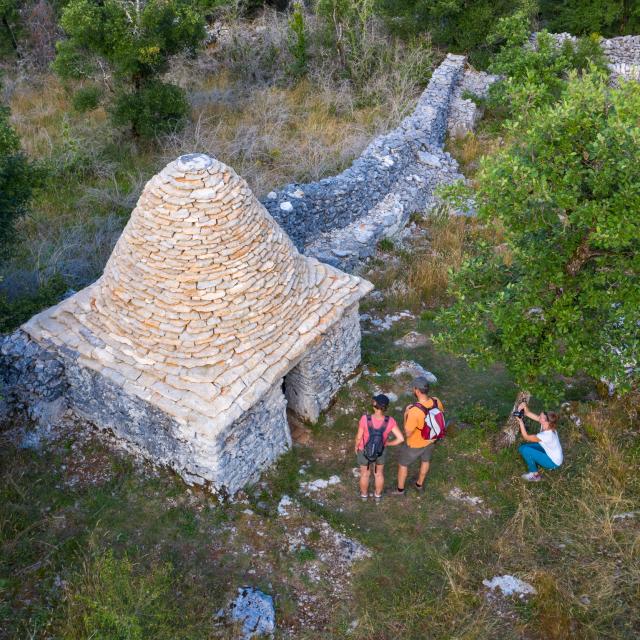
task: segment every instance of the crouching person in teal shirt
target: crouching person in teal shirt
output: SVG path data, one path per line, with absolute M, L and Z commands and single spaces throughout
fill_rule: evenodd
M 537 415 L 531 412 L 526 404 L 522 403 L 517 409 L 523 410 L 527 417 L 540 423 L 541 429 L 537 435 L 531 435 L 527 433 L 525 425 L 522 419 L 517 417 L 522 438 L 527 441 L 519 446 L 519 451 L 527 466 L 528 472 L 522 475 L 522 478 L 528 481 L 535 482 L 542 480 L 539 467 L 550 470 L 559 467 L 563 461 L 563 450 L 557 432 L 558 414 L 544 411 Z

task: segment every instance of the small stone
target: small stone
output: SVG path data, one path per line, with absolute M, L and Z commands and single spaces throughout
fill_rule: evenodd
M 400 347 L 412 349 L 424 346 L 428 343 L 428 338 L 423 334 L 414 331 L 407 334 L 401 338 L 394 341 L 395 345 Z
M 435 155 L 431 153 L 424 151 L 418 151 L 418 158 L 420 162 L 429 166 L 437 168 L 441 168 L 442 164 L 441 160 Z
M 289 515 L 287 508 L 294 504 L 290 496 L 286 495 L 286 494 L 282 496 L 277 508 L 278 515 L 285 517 Z
M 273 635 L 275 628 L 275 610 L 272 596 L 252 587 L 238 588 L 238 595 L 229 608 L 229 616 L 233 622 L 242 622 L 242 640 L 248 640 L 266 635 Z
M 493 591 L 500 590 L 504 596 L 516 595 L 523 598 L 529 595 L 533 595 L 537 593 L 536 589 L 530 584 L 518 578 L 511 575 L 506 574 L 504 575 L 495 577 L 490 580 L 483 580 L 483 585 Z
M 289 212 L 293 211 L 293 207 L 292 203 L 288 201 L 283 201 L 279 206 L 282 211 Z
M 391 374 L 393 376 L 407 375 L 414 378 L 419 377 L 425 377 L 429 383 L 437 383 L 437 378 L 434 374 L 427 370 L 419 364 L 413 361 L 402 361 L 397 365 L 395 369 Z

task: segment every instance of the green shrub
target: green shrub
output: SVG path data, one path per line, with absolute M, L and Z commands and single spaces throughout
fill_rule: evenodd
M 134 134 L 148 137 L 179 125 L 187 111 L 187 103 L 180 89 L 161 83 L 158 79 L 168 68 L 171 57 L 184 51 L 193 55 L 205 37 L 204 20 L 199 10 L 183 0 L 148 0 L 144 2 L 122 2 L 118 0 L 69 0 L 62 13 L 60 24 L 67 37 L 56 44 L 57 55 L 53 65 L 56 72 L 64 79 L 84 79 L 94 77 L 101 69 L 108 68 L 114 76 L 115 84 L 119 89 L 111 109 L 117 124 L 130 124 Z
M 61 277 L 57 276 L 44 284 L 33 294 L 23 296 L 9 300 L 6 296 L 0 293 L 0 333 L 10 332 L 25 322 L 35 314 L 58 303 L 68 288 L 66 284 Z
M 575 46 L 571 41 L 565 41 L 561 47 L 556 46 L 554 38 L 544 30 L 538 34 L 536 50 L 527 46 L 530 34 L 532 5 L 527 4 L 512 15 L 500 20 L 490 37 L 490 41 L 502 46 L 490 65 L 491 72 L 504 76 L 504 80 L 496 83 L 490 88 L 489 105 L 497 113 L 523 120 L 542 106 L 550 104 L 557 101 L 567 86 L 567 77 L 570 71 L 582 72 L 589 68 L 606 69 L 606 61 L 597 37 L 582 38 Z
M 158 81 L 154 81 L 146 84 L 140 91 L 122 94 L 116 99 L 111 111 L 114 123 L 123 126 L 131 125 L 133 131 L 141 137 L 150 139 L 159 134 L 170 132 L 180 127 L 184 121 L 189 111 L 189 104 L 182 89 L 174 85 L 166 84 Z
M 621 393 L 638 384 L 637 351 L 640 340 L 640 285 L 638 281 L 640 246 L 640 218 L 632 213 L 640 210 L 640 128 L 637 115 L 640 111 L 640 85 L 630 82 L 614 90 L 607 85 L 607 75 L 594 72 L 579 78 L 574 71 L 564 89 L 561 101 L 532 108 L 529 117 L 510 122 L 511 143 L 498 153 L 485 159 L 476 177 L 478 216 L 488 223 L 498 222 L 506 239 L 499 251 L 488 245 L 471 260 L 467 260 L 453 278 L 454 305 L 437 318 L 442 331 L 436 341 L 473 362 L 504 361 L 520 387 L 550 399 L 560 393 L 562 386 L 558 376 L 572 377 L 581 374 L 612 382 Z
M 13 221 L 26 210 L 37 176 L 37 171 L 22 152 L 19 138 L 9 121 L 10 113 L 8 108 L 0 105 L 0 253 L 7 248 L 7 244 L 13 233 Z
M 450 51 L 468 54 L 472 63 L 481 66 L 488 64 L 491 53 L 495 50 L 492 44 L 487 42 L 487 36 L 498 19 L 511 14 L 514 8 L 514 3 L 508 0 L 379 0 L 379 10 L 385 18 L 390 30 L 404 38 L 411 38 L 420 34 L 429 33 L 434 44 Z
M 101 88 L 95 85 L 90 85 L 77 90 L 72 97 L 72 107 L 78 112 L 83 113 L 91 111 L 98 107 L 103 93 Z
M 564 0 L 560 2 L 556 0 L 539 0 L 540 8 L 540 18 L 548 29 L 553 32 L 568 32 L 576 35 L 598 33 L 608 37 L 621 35 L 636 34 L 640 31 L 640 5 L 636 2 L 625 0 Z
M 293 58 L 293 62 L 290 69 L 290 74 L 297 78 L 306 75 L 308 67 L 308 40 L 304 20 L 303 7 L 298 1 L 294 5 L 294 9 L 288 21 L 289 31 L 289 41 L 288 48 Z

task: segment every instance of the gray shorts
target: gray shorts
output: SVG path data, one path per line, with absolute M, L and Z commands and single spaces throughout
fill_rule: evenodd
M 404 466 L 409 466 L 418 459 L 422 462 L 431 462 L 432 457 L 435 446 L 435 442 L 434 442 L 424 447 L 416 448 L 407 446 L 404 442 L 400 447 L 400 451 L 398 461 L 399 465 Z
M 375 465 L 384 465 L 386 462 L 388 449 L 385 447 L 381 456 L 375 461 L 370 463 L 364 455 L 364 451 L 359 451 L 356 456 L 357 460 L 357 464 L 360 466 L 365 466 L 369 465 L 370 469 Z

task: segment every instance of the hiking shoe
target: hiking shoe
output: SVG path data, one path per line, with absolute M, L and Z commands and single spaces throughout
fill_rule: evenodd
M 522 474 L 522 478 L 527 481 L 532 482 L 537 482 L 541 480 L 541 475 L 537 472 L 530 472 L 528 473 Z
M 416 484 L 418 483 L 414 483 L 414 487 L 417 492 L 422 493 L 426 490 L 425 489 L 424 483 L 421 485 Z
M 383 496 L 382 494 L 380 495 L 376 495 L 374 492 L 374 499 L 376 503 L 378 503 L 382 500 Z
M 392 490 L 390 495 L 397 496 L 402 496 L 406 495 L 406 489 L 401 491 L 396 488 L 396 489 Z
M 360 493 L 360 498 L 363 502 L 368 500 L 368 494 L 363 495 L 361 494 Z

